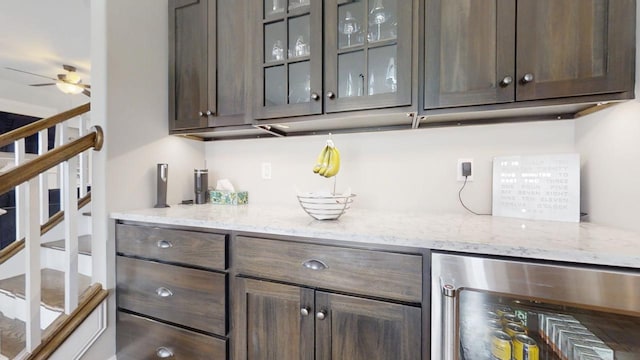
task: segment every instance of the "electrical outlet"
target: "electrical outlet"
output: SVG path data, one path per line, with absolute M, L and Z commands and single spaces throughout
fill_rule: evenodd
M 272 176 L 272 170 L 271 163 L 267 162 L 263 162 L 261 165 L 262 173 L 262 179 L 266 180 L 270 180 Z
M 457 181 L 465 181 L 465 177 L 463 176 L 462 169 L 462 164 L 467 162 L 471 164 L 470 165 L 471 175 L 467 176 L 466 182 L 467 181 L 468 182 L 473 181 L 474 172 L 473 165 L 473 159 L 469 158 L 465 158 L 461 159 L 458 159 L 457 164 Z

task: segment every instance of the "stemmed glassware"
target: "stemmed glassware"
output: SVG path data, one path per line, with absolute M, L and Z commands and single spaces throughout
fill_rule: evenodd
M 385 83 L 390 89 L 394 94 L 397 90 L 397 79 L 396 74 L 395 59 L 392 57 L 390 57 L 386 72 Z
M 276 13 L 281 12 L 285 9 L 284 8 L 279 2 L 283 0 L 273 0 L 272 13 Z
M 360 25 L 357 21 L 352 15 L 350 11 L 346 11 L 345 17 L 343 21 L 341 22 L 339 30 L 344 34 L 347 35 L 347 46 L 350 47 L 351 45 L 351 35 L 360 32 Z
M 389 16 L 385 10 L 382 4 L 382 0 L 375 0 L 373 8 L 369 12 L 370 19 L 370 23 L 376 25 L 377 29 L 376 39 L 378 42 L 381 38 L 381 25 L 388 21 Z

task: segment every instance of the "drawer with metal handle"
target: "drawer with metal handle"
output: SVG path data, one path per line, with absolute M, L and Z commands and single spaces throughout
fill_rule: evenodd
M 174 323 L 216 334 L 226 335 L 226 319 L 225 315 L 226 303 L 226 275 L 202 270 L 193 269 L 118 256 L 117 261 L 117 301 L 120 308 Z
M 251 276 L 326 289 L 416 303 L 422 302 L 422 256 L 418 255 L 356 249 L 322 245 L 239 236 L 234 239 L 234 249 L 233 262 L 238 274 Z
M 218 270 L 226 270 L 226 235 L 202 232 L 161 228 L 149 226 L 143 226 L 124 224 L 118 224 L 116 229 L 117 235 L 117 252 L 120 254 L 139 257 L 167 262 L 197 266 Z
M 117 355 L 119 360 L 141 360 L 174 359 L 209 360 L 226 360 L 226 341 L 215 337 L 205 335 L 123 312 L 119 311 L 117 315 Z

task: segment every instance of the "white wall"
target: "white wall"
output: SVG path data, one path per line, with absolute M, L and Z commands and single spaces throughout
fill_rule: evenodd
M 94 220 L 93 255 L 93 269 L 94 279 L 104 284 L 113 292 L 115 285 L 115 232 L 113 220 L 109 219 L 109 212 L 154 206 L 156 187 L 156 163 L 165 162 L 169 164 L 169 203 L 175 203 L 192 195 L 192 176 L 194 167 L 201 167 L 204 160 L 204 143 L 168 136 L 168 109 L 167 105 L 168 91 L 168 37 L 167 0 L 95 0 L 91 2 L 92 18 L 92 123 L 102 126 L 105 132 L 105 142 L 103 150 L 94 154 L 94 169 L 95 173 L 92 210 Z M 115 300 L 112 292 L 109 302 L 107 331 L 83 358 L 88 359 L 107 359 L 115 353 Z
M 458 201 L 458 191 L 462 184 L 456 181 L 457 158 L 474 158 L 474 182 L 468 184 L 463 193 L 463 200 L 473 209 L 480 212 L 489 212 L 491 208 L 492 160 L 493 156 L 574 152 L 574 122 L 570 120 L 547 122 L 536 122 L 394 131 L 383 132 L 333 135 L 333 140 L 341 151 L 342 167 L 337 177 L 338 193 L 349 186 L 357 196 L 353 205 L 365 208 L 412 211 L 464 212 Z M 249 203 L 297 205 L 295 187 L 303 191 L 330 190 L 334 183 L 311 172 L 316 159 L 328 135 L 303 137 L 211 142 L 206 144 L 206 154 L 210 175 L 210 186 L 219 178 L 229 178 L 238 189 L 249 191 Z M 272 180 L 261 180 L 261 162 L 270 162 L 272 166 Z
M 589 214 L 589 221 L 637 231 L 640 231 L 640 222 L 637 217 L 640 212 L 640 167 L 638 163 L 640 159 L 640 100 L 635 99 L 585 117 L 576 121 L 576 147 L 581 154 L 582 167 L 581 201 L 583 211 Z M 637 97 L 640 90 L 640 47 L 636 46 L 636 84 L 635 92 Z M 636 37 L 636 45 L 640 42 L 640 6 L 636 7 L 637 24 Z

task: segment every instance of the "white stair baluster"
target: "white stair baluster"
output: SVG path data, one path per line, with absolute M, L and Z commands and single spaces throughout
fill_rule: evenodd
M 69 314 L 78 306 L 78 236 L 77 231 L 78 227 L 77 192 L 77 180 L 78 158 L 74 157 L 63 163 L 63 172 L 65 180 L 62 186 L 62 193 L 64 194 L 63 207 L 65 215 L 64 227 L 65 241 L 65 313 Z
M 41 281 L 40 246 L 40 237 L 39 206 L 40 202 L 39 193 L 40 188 L 39 183 L 39 178 L 37 177 L 20 186 L 24 188 L 29 211 L 26 228 L 25 261 L 25 282 L 26 318 L 26 349 L 30 352 L 34 350 L 41 342 L 41 331 L 40 327 Z
M 88 153 L 84 152 L 78 155 L 79 159 L 79 185 L 80 191 L 79 196 L 82 197 L 87 194 L 87 167 Z M 84 115 L 79 116 L 79 137 L 86 135 L 87 131 L 87 122 L 85 116 L 87 114 L 82 114 Z
M 39 173 L 40 185 L 40 223 L 42 224 L 49 220 L 49 207 L 48 180 L 47 173 L 45 172 L 40 174 Z M 38 133 L 38 155 L 44 155 L 48 150 L 48 128 L 47 130 L 43 130 Z
M 25 232 L 27 212 L 27 207 L 25 191 L 25 185 L 22 184 L 15 187 L 16 224 L 16 240 L 19 240 L 25 237 Z M 21 139 L 14 142 L 14 160 L 15 166 L 21 166 L 25 161 L 26 153 L 25 146 L 25 139 Z
M 55 147 L 58 147 L 67 143 L 68 130 L 68 126 L 66 122 L 56 125 L 56 142 Z M 62 163 L 58 165 L 58 182 L 57 186 L 60 190 L 60 196 L 59 200 L 60 204 L 60 209 L 63 209 L 65 197 L 64 193 L 64 164 Z

